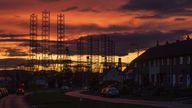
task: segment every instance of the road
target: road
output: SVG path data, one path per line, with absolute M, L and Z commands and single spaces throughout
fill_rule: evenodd
M 87 95 L 85 94 L 81 94 L 80 91 L 73 91 L 71 92 L 67 92 L 66 95 L 76 97 L 88 99 L 93 100 L 106 102 L 117 103 L 130 104 L 143 105 L 150 106 L 154 106 L 168 108 L 192 108 L 192 104 L 184 104 L 180 102 L 176 101 L 163 102 L 161 101 L 156 101 L 140 100 L 125 99 L 117 98 L 106 98 L 98 96 Z
M 6 97 L 5 97 L 0 100 L 0 108 L 30 108 L 27 104 L 24 99 L 24 96 L 10 95 Z

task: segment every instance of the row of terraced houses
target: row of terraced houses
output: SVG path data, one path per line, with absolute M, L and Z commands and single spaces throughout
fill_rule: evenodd
M 167 42 L 166 44 L 162 45 L 157 44 L 155 47 L 150 48 L 147 50 L 141 55 L 134 60 L 131 64 L 133 68 L 133 79 L 138 85 L 147 86 L 151 85 L 156 86 L 183 88 L 185 88 L 192 87 L 192 39 L 189 38 L 189 35 L 186 40 L 177 40 L 176 42 L 170 43 Z

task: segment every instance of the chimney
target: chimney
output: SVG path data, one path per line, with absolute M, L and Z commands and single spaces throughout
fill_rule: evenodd
M 186 40 L 190 40 L 190 36 L 187 34 Z
M 176 40 L 176 43 L 180 42 L 180 40 Z
M 118 62 L 121 63 L 121 58 L 118 58 Z
M 166 41 L 166 45 L 169 45 L 169 43 L 170 42 Z
M 121 72 L 122 70 L 122 62 L 121 58 L 118 58 L 118 68 Z

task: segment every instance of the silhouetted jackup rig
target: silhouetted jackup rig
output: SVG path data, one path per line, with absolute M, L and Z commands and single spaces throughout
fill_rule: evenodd
M 65 49 L 65 18 L 64 14 L 61 14 L 57 15 L 57 69 L 61 70 L 60 71 L 64 69 L 65 57 L 64 55 L 66 50 Z
M 51 29 L 50 22 L 50 12 L 46 10 L 45 9 L 42 13 L 41 36 L 40 34 L 41 38 L 42 39 L 38 38 L 38 19 L 37 15 L 33 14 L 30 17 L 30 57 L 29 59 L 31 67 L 30 70 L 32 71 L 36 71 L 39 69 L 44 70 L 46 71 L 55 69 L 60 71 L 64 71 L 69 69 L 71 61 L 69 48 L 66 44 L 65 39 L 66 41 L 65 32 L 65 18 L 64 14 L 61 13 L 57 15 L 57 33 L 56 54 L 56 60 L 53 60 L 53 53 L 54 49 L 51 49 L 53 45 L 50 38 L 50 27 Z M 100 38 L 89 36 L 86 41 L 85 38 L 79 38 L 78 42 L 77 43 L 77 70 L 81 72 L 87 71 L 88 72 L 101 72 L 101 65 L 103 68 L 103 72 L 108 69 L 115 67 L 115 45 L 113 40 L 108 36 L 105 35 L 101 38 Z M 88 55 L 84 58 L 85 56 L 83 55 Z
M 115 44 L 113 40 L 111 40 L 109 36 L 103 36 L 102 41 L 102 48 L 101 46 L 102 50 L 101 52 L 102 54 L 102 58 L 103 68 L 103 72 L 114 67 L 115 65 L 115 56 L 114 58 L 115 52 Z
M 45 10 L 45 11 L 42 12 L 42 35 L 41 50 L 42 55 L 41 60 L 42 70 L 44 70 L 49 69 L 46 67 L 49 67 L 52 56 L 51 58 L 50 40 L 50 12 Z
M 34 70 L 38 69 L 33 66 L 38 65 L 38 63 L 37 58 L 38 60 L 37 53 L 38 53 L 37 50 L 38 46 L 37 42 L 38 30 L 38 16 L 36 14 L 32 14 L 30 17 L 30 32 L 29 30 L 30 34 L 29 32 L 30 38 L 30 43 L 29 41 L 30 46 L 29 49 L 30 47 L 29 52 L 29 64 L 28 66 L 30 67 L 30 71 L 36 71 Z
M 51 41 L 51 35 L 50 30 L 51 26 L 50 21 L 50 12 L 46 10 L 45 9 L 42 13 L 41 32 L 41 37 L 38 37 L 38 19 L 37 15 L 33 14 L 30 17 L 30 53 L 29 57 L 30 71 L 38 71 L 38 69 L 44 70 L 47 71 L 52 70 L 56 70 L 61 71 L 68 66 L 70 66 L 69 64 L 71 63 L 69 49 L 65 43 L 65 18 L 64 14 L 61 13 L 57 15 L 57 41 L 56 45 Z M 56 59 L 53 60 L 53 51 L 56 49 Z M 57 47 L 54 49 L 52 49 L 52 45 Z
M 96 37 L 89 36 L 85 41 L 85 38 L 79 38 L 79 39 L 77 43 L 77 54 L 78 54 L 77 58 L 77 62 L 78 72 L 81 68 L 85 67 L 86 71 L 89 72 L 101 72 L 111 68 L 115 67 L 115 44 L 113 40 L 108 36 L 98 37 L 94 38 Z M 87 55 L 85 61 L 86 59 L 86 66 L 85 63 L 83 65 L 83 55 L 87 54 L 85 55 Z M 86 43 L 87 45 L 87 46 L 85 50 L 83 44 Z M 85 52 L 86 51 L 88 52 Z
M 85 52 L 84 51 L 84 45 L 83 40 L 84 39 L 80 38 L 79 39 L 77 42 L 77 47 L 76 45 L 77 49 L 77 70 L 75 71 L 80 72 L 84 72 L 84 65 L 83 62 L 84 64 L 83 60 L 83 56 Z

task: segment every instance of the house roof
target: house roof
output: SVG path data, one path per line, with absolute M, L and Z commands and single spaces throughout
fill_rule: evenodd
M 120 72 L 115 68 L 111 68 L 113 69 L 110 69 L 104 72 L 103 73 L 104 76 L 108 74 L 114 73 L 113 74 L 115 73 L 120 74 L 122 72 Z
M 139 61 L 142 60 L 148 60 L 158 58 L 172 57 L 179 56 L 192 55 L 192 39 L 190 39 L 186 40 L 178 41 L 174 43 L 168 43 L 164 45 L 158 46 L 151 48 L 150 48 L 143 53 L 143 54 L 136 58 L 133 62 Z

